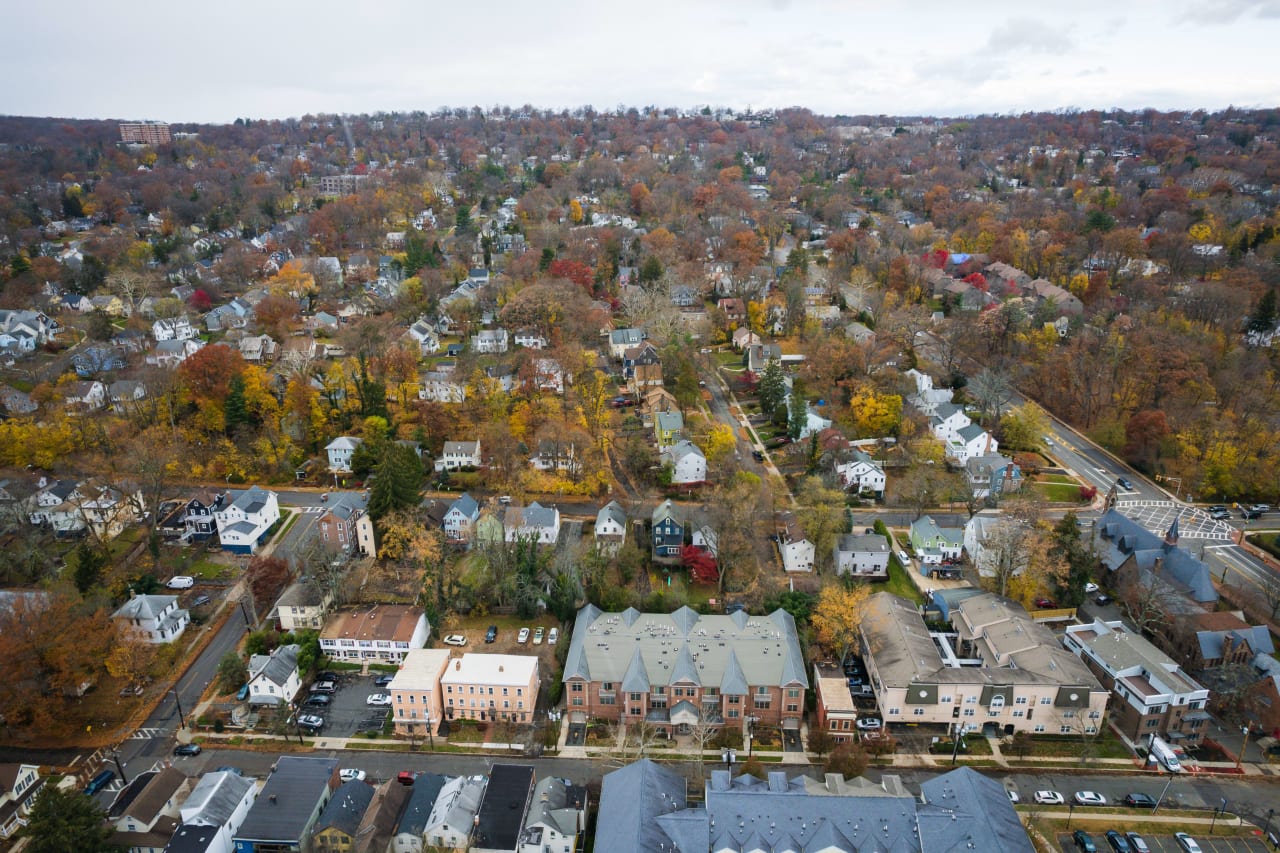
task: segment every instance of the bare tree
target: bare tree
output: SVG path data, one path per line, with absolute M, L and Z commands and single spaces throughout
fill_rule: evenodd
M 991 418 L 990 428 L 994 429 L 998 426 L 1005 407 L 1013 399 L 1015 391 L 1007 374 L 1003 372 L 985 368 L 971 379 L 966 387 L 967 392 L 978 404 L 980 410 L 985 418 Z

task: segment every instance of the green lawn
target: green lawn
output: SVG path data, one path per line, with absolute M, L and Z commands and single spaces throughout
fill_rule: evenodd
M 1080 503 L 1080 488 L 1078 484 L 1035 482 L 1033 487 L 1044 499 L 1051 502 Z
M 1037 474 L 1037 482 L 1067 484 L 1078 485 L 1078 481 L 1071 477 L 1066 475 L 1049 473 L 1051 474 Z
M 715 353 L 715 359 L 721 366 L 743 368 L 743 356 L 731 350 L 724 350 Z
M 913 601 L 919 604 L 924 602 L 924 598 L 908 576 L 905 569 L 899 564 L 896 555 L 891 555 L 889 563 L 889 578 L 887 582 L 869 584 L 873 593 L 886 591 Z

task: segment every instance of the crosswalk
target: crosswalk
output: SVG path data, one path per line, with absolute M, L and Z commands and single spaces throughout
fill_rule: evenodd
M 322 506 L 307 506 L 305 507 L 298 507 L 299 511 L 304 514 L 314 514 L 319 515 L 325 512 L 326 508 Z
M 1181 536 L 1186 539 L 1232 542 L 1235 531 L 1230 525 L 1211 518 L 1200 509 L 1168 501 L 1150 500 L 1118 500 L 1115 508 L 1156 535 L 1163 536 L 1176 517 L 1179 522 L 1179 531 Z
M 167 737 L 170 733 L 167 729 L 161 728 L 140 728 L 129 735 L 129 739 L 134 740 L 142 740 L 162 738 Z

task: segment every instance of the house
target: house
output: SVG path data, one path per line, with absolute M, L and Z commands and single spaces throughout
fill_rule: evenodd
M 1193 619 L 1196 640 L 1194 654 L 1188 665 L 1192 670 L 1225 666 L 1248 664 L 1258 654 L 1271 655 L 1276 651 L 1268 627 L 1264 625 L 1252 626 L 1235 614 L 1227 612 L 1204 613 Z
M 846 325 L 843 330 L 845 337 L 857 344 L 861 346 L 866 346 L 874 344 L 876 339 L 876 335 L 874 331 L 862 323 L 854 321 Z
M 702 303 L 701 294 L 697 289 L 688 285 L 676 285 L 671 288 L 670 297 L 672 304 L 681 308 L 692 308 Z
M 575 478 L 581 469 L 581 461 L 578 457 L 573 443 L 564 443 L 558 440 L 546 439 L 539 442 L 537 452 L 530 457 L 530 465 L 540 471 L 559 473 Z
M 333 602 L 333 591 L 315 580 L 296 581 L 286 588 L 276 603 L 273 614 L 279 623 L 281 632 L 291 632 L 299 630 L 317 630 L 322 627 L 326 615 Z
M 735 329 L 731 337 L 732 346 L 735 350 L 740 352 L 750 347 L 762 344 L 762 340 L 760 336 L 745 327 Z
M 443 517 L 442 524 L 446 539 L 451 542 L 464 543 L 470 541 L 480 514 L 479 504 L 468 493 L 464 493 L 451 504 Z
M 462 657 L 452 659 L 440 679 L 440 689 L 444 704 L 443 711 L 446 719 L 498 720 L 523 723 L 530 720 L 535 709 L 539 686 L 539 658 L 535 655 L 520 655 L 465 653 Z
M 132 412 L 139 401 L 146 399 L 147 395 L 147 389 L 144 383 L 134 380 L 118 380 L 107 386 L 106 395 L 112 410 L 119 414 L 126 414 Z
M 646 414 L 655 415 L 659 412 L 670 412 L 679 410 L 679 404 L 674 395 L 664 388 L 650 388 L 645 393 L 640 403 L 642 409 Z
M 610 355 L 616 360 L 621 361 L 628 350 L 641 344 L 645 339 L 646 335 L 643 330 L 634 328 L 612 330 L 609 335 L 609 341 Z
M 112 486 L 93 483 L 82 483 L 77 488 L 71 511 L 77 515 L 80 525 L 89 527 L 95 535 L 104 540 L 113 538 L 121 533 L 125 527 L 137 521 L 140 514 L 146 511 L 140 489 L 125 493 Z
M 108 822 L 115 831 L 112 840 L 115 845 L 132 853 L 159 853 L 165 849 L 179 824 L 179 802 L 189 789 L 191 783 L 183 772 L 171 766 L 158 771 L 151 771 L 137 775 L 129 786 L 119 793 L 108 811 Z
M 863 451 L 855 448 L 851 450 L 847 460 L 835 463 L 835 472 L 845 490 L 856 488 L 858 493 L 872 493 L 878 496 L 883 494 L 886 483 L 886 476 L 882 465 Z
M 660 448 L 670 446 L 677 441 L 684 428 L 683 415 L 678 411 L 662 411 L 657 413 L 654 418 L 655 439 Z
M 313 826 L 310 849 L 316 853 L 349 853 L 354 846 L 359 828 L 373 799 L 375 787 L 362 780 L 353 780 L 343 784 L 337 789 Z
M 577 615 L 563 672 L 570 721 L 597 718 L 633 725 L 642 721 L 673 734 L 687 733 L 698 725 L 721 726 L 742 730 L 748 721 L 798 731 L 804 711 L 804 694 L 809 685 L 793 617 L 780 609 L 766 616 L 751 616 L 742 610 L 728 615 L 701 615 L 687 606 L 672 613 L 642 613 L 632 607 L 620 613 L 607 613 L 587 604 Z
M 813 678 L 815 697 L 815 719 L 810 731 L 810 738 L 815 729 L 825 730 L 837 745 L 858 741 L 856 722 L 859 714 L 845 675 L 838 666 L 815 664 Z
M 909 539 L 916 558 L 920 561 L 922 574 L 926 572 L 925 565 L 940 565 L 945 562 L 959 561 L 963 546 L 963 530 L 959 528 L 940 528 L 929 515 L 924 515 L 912 523 L 909 533 Z
M 362 550 L 357 534 L 359 520 L 367 515 L 365 510 L 353 496 L 339 495 L 337 500 L 330 503 L 315 523 L 315 527 L 319 534 L 322 548 L 330 554 L 373 553 Z
M 746 308 L 742 300 L 738 298 L 730 297 L 724 297 L 717 300 L 717 306 L 724 314 L 726 321 L 733 323 L 741 322 L 747 318 Z M 742 348 L 735 342 L 735 348 L 738 349 Z
M 112 614 L 112 618 L 133 636 L 147 643 L 156 644 L 169 643 L 181 636 L 190 620 L 189 611 L 178 609 L 178 596 L 168 595 L 137 595 L 131 593 L 131 598 Z
M 436 734 L 444 717 L 441 681 L 451 657 L 449 649 L 412 649 L 405 656 L 387 690 L 392 698 L 393 717 L 396 734 L 410 736 Z
M 271 361 L 275 356 L 278 346 L 269 335 L 263 334 L 254 336 L 247 336 L 239 340 L 238 345 L 239 352 L 244 360 L 251 363 L 263 363 Z
M 328 458 L 329 470 L 335 472 L 351 472 L 351 458 L 363 442 L 363 438 L 346 436 L 339 436 L 331 441 L 325 448 Z
M 1027 295 L 1034 296 L 1040 304 L 1049 303 L 1056 311 L 1059 316 L 1067 315 L 1074 316 L 1079 316 L 1083 314 L 1084 307 L 1082 301 L 1076 296 L 1063 288 L 1044 279 L 1034 279 L 1024 289 Z
M 146 355 L 145 360 L 148 365 L 167 368 L 174 368 L 200 350 L 204 345 L 203 341 L 197 339 L 175 340 L 160 341 L 152 351 Z
M 654 558 L 669 560 L 678 558 L 684 542 L 684 526 L 677 516 L 677 509 L 669 498 L 655 508 L 651 516 L 652 540 L 652 551 Z
M 41 311 L 21 309 L 0 309 L 0 334 L 5 334 L 23 342 L 22 349 L 29 352 L 55 339 L 61 328 L 57 321 Z
M 795 515 L 790 512 L 781 512 L 778 517 L 778 545 L 784 568 L 786 572 L 811 572 L 814 568 L 816 552 L 815 545 L 807 539 L 803 529 Z
M 445 403 L 463 403 L 466 398 L 466 386 L 464 382 L 455 378 L 452 371 L 430 371 L 422 374 L 418 395 L 420 400 Z
M 413 787 L 397 784 L 385 784 L 375 788 L 372 801 L 356 833 L 356 841 L 350 853 L 384 853 L 390 846 L 393 835 L 412 795 L 421 789 L 424 796 L 430 796 L 431 800 L 426 807 L 428 813 L 436 792 L 427 791 L 429 785 L 425 776 L 418 776 Z
M 640 394 L 646 388 L 662 387 L 663 381 L 661 360 L 655 347 L 647 342 L 627 350 L 623 358 L 623 376 L 629 380 L 629 387 L 632 393 Z
M 421 355 L 425 357 L 440 351 L 440 341 L 434 324 L 424 316 L 411 325 L 408 333 L 411 339 L 418 345 Z
M 471 337 L 471 347 L 474 352 L 485 354 L 498 354 L 508 352 L 508 333 L 504 328 L 490 330 L 482 330 Z
M 301 687 L 301 680 L 298 668 L 298 644 L 279 646 L 267 655 L 257 654 L 250 657 L 248 666 L 249 704 L 254 705 L 266 705 L 277 706 L 290 703 Z
M 117 317 L 128 316 L 129 312 L 127 307 L 123 301 L 117 296 L 110 294 L 100 294 L 89 298 L 94 310 L 99 310 L 112 317 Z
M 557 360 L 549 358 L 538 358 L 533 361 L 533 384 L 537 391 L 563 394 L 567 385 L 573 380 L 566 373 Z
M 222 549 L 233 553 L 252 554 L 266 539 L 268 532 L 280 518 L 277 495 L 254 485 L 234 497 L 229 504 L 214 513 L 219 537 Z
M 490 509 L 482 509 L 474 527 L 474 541 L 479 544 L 492 545 L 503 543 L 505 539 L 505 529 L 502 517 Z
M 490 771 L 488 784 L 477 815 L 470 849 L 471 853 L 517 853 L 524 819 L 528 811 L 534 787 L 534 767 L 526 765 L 494 764 Z
M 972 456 L 965 461 L 965 475 L 970 491 L 974 498 L 983 499 L 997 499 L 1006 494 L 1011 494 L 1021 489 L 1023 480 L 1020 468 L 1013 460 L 997 453 Z
M 34 506 L 29 514 L 29 522 L 34 525 L 47 525 L 60 532 L 68 532 L 82 529 L 86 526 L 84 518 L 80 510 L 80 504 L 85 499 L 76 480 L 60 479 L 45 483 L 34 496 Z
M 1102 725 L 1109 694 L 1084 664 L 1061 646 L 1051 629 L 1037 622 L 1016 602 L 992 594 L 967 591 L 968 595 L 945 610 L 955 634 L 941 634 L 927 626 L 915 603 L 884 591 L 870 596 L 859 631 L 859 643 L 884 722 L 891 724 L 920 723 L 988 730 L 1005 735 L 1020 732 L 1082 735 L 1096 733 Z
M 549 341 L 545 335 L 535 329 L 521 329 L 516 332 L 514 338 L 515 345 L 518 346 L 533 349 L 546 349 L 549 345 Z
M 198 333 L 184 314 L 180 317 L 156 319 L 152 325 L 152 336 L 156 342 L 177 340 L 184 341 L 197 337 Z
M 469 468 L 477 468 L 482 465 L 481 444 L 478 439 L 465 441 L 445 441 L 442 454 L 434 463 L 434 470 L 439 471 L 451 471 Z
M 292 370 L 301 370 L 305 368 L 317 357 L 318 349 L 316 340 L 309 335 L 294 335 L 287 338 L 280 344 L 278 363 L 281 368 Z
M 273 770 L 233 839 L 234 853 L 278 853 L 284 851 L 308 849 L 309 837 L 313 827 L 332 796 L 332 785 L 339 763 L 338 759 L 281 755 L 277 759 Z
M 1096 620 L 1089 624 L 1068 626 L 1062 640 L 1066 649 L 1078 657 L 1112 694 L 1111 723 L 1131 741 L 1141 743 L 1147 738 L 1159 737 L 1176 746 L 1198 746 L 1208 730 L 1210 716 L 1206 709 L 1211 692 L 1184 672 L 1178 664 L 1139 634 L 1132 632 L 1120 621 Z
M 101 409 L 107 403 L 106 388 L 100 381 L 77 381 L 69 383 L 65 388 L 64 395 L 65 404 L 69 410 L 86 412 Z
M 27 824 L 27 817 L 36 794 L 45 784 L 39 775 L 39 767 L 33 764 L 11 763 L 0 764 L 0 838 L 10 838 L 18 831 Z
M 865 534 L 845 534 L 838 537 L 833 550 L 833 561 L 837 574 L 849 574 L 859 579 L 880 580 L 887 580 L 890 548 L 890 542 L 886 536 L 876 533 Z
M 39 409 L 39 405 L 31 398 L 30 394 L 7 385 L 0 385 L 0 409 L 11 415 L 21 415 L 33 413 Z
M 399 663 L 410 650 L 424 647 L 431 631 L 423 609 L 408 605 L 376 605 L 366 609 L 350 609 L 337 612 L 327 618 L 320 635 L 321 651 L 332 660 L 358 662 Z
M 505 533 L 505 541 L 512 542 L 522 539 L 529 539 L 538 544 L 555 544 L 559 538 L 561 519 L 558 507 L 544 507 L 535 501 L 526 507 L 509 506 L 504 514 L 503 525 Z
M 707 478 L 707 461 L 702 451 L 690 441 L 682 439 L 660 451 L 660 459 L 663 464 L 670 467 L 672 476 L 671 481 L 672 485 L 685 485 L 703 483 Z
M 421 835 L 432 847 L 450 850 L 463 850 L 468 848 L 488 782 L 488 776 L 460 776 L 447 780 L 440 789 Z M 402 849 L 397 847 L 395 853 Z
M 931 418 L 937 414 L 937 409 L 941 405 L 950 403 L 954 393 L 952 389 L 944 388 L 935 388 L 932 377 L 913 368 L 905 372 L 906 376 L 915 382 L 916 391 L 908 397 L 909 402 L 923 414 Z
M 577 850 L 577 838 L 585 831 L 588 806 L 588 793 L 586 787 L 576 785 L 566 778 L 544 777 L 534 787 L 530 805 L 519 838 L 518 853 L 572 853 Z
M 172 527 L 183 541 L 192 542 L 204 542 L 216 535 L 216 525 L 215 514 L 223 505 L 226 499 L 226 493 L 214 490 L 199 490 L 184 503 L 179 505 L 172 515 L 173 523 Z
M 443 793 L 449 786 L 450 778 L 436 773 L 422 773 L 417 775 L 405 798 L 404 808 L 397 816 L 397 820 L 390 834 L 390 844 L 376 853 L 386 850 L 392 853 L 423 853 L 425 835 L 433 812 Z M 461 846 L 432 844 L 431 850 L 466 850 L 466 835 L 461 835 Z M 483 782 L 475 798 L 477 806 L 483 790 Z M 463 779 L 477 778 L 482 781 L 485 777 L 459 777 Z M 451 840 L 455 837 L 441 835 Z M 465 830 L 470 833 L 470 825 Z
M 781 362 L 782 358 L 781 346 L 774 344 L 753 344 L 745 347 L 744 363 L 748 371 L 755 373 L 761 373 L 770 361 L 776 361 Z
M 1111 577 L 1107 586 L 1120 588 L 1129 583 L 1139 583 L 1162 591 L 1157 597 L 1162 610 L 1176 610 L 1184 616 L 1211 609 L 1218 596 L 1207 565 L 1178 546 L 1179 536 L 1177 519 L 1172 523 L 1163 540 L 1119 512 L 1111 508 L 1094 523 L 1091 537 L 1101 563 Z
M 180 824 L 166 848 L 166 853 L 231 853 L 235 836 L 257 798 L 258 789 L 255 780 L 230 771 L 205 772 L 179 809 Z
M 626 512 L 616 500 L 612 500 L 601 508 L 597 514 L 593 533 L 596 544 L 602 550 L 616 554 L 625 542 L 627 523 Z
M 970 518 L 964 527 L 963 540 L 964 549 L 974 567 L 982 577 L 1009 577 L 1021 575 L 1030 561 L 1030 552 L 1023 548 L 1013 547 L 1011 543 L 1017 541 L 1017 529 L 1024 523 L 1015 518 L 986 513 L 980 513 Z

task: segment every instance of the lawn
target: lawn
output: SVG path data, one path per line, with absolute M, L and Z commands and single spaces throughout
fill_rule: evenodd
M 1078 735 L 1061 736 L 1047 735 L 1035 735 L 1032 741 L 1032 747 L 1028 757 L 1078 757 L 1082 750 L 1082 738 Z M 1094 741 L 1091 756 L 1095 758 L 1109 758 L 1128 759 L 1134 757 L 1125 744 L 1108 729 L 1104 728 Z M 1009 758 L 1018 758 L 1017 753 L 1007 743 L 1002 746 L 1002 752 Z
M 1061 474 L 1043 473 L 1036 476 L 1037 482 L 1078 485 L 1078 481 L 1069 476 Z
M 1032 487 L 1046 500 L 1051 502 L 1074 503 L 1081 503 L 1080 486 L 1075 483 L 1058 483 L 1036 482 Z
M 919 604 L 924 602 L 924 598 L 908 576 L 905 569 L 899 564 L 896 555 L 891 555 L 889 562 L 889 579 L 885 582 L 869 584 L 873 593 L 886 591 L 913 601 Z
M 734 352 L 730 349 L 716 352 L 715 357 L 716 361 L 723 367 L 730 367 L 743 368 L 743 356 L 739 353 Z

